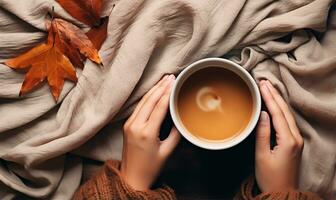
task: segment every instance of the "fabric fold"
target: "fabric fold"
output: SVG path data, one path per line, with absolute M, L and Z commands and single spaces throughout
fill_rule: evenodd
M 0 63 L 0 193 L 11 195 L 14 190 L 31 197 L 40 198 L 50 198 L 62 194 L 64 199 L 76 190 L 77 184 L 71 184 L 65 188 L 70 179 L 64 177 L 72 170 L 77 172 L 71 174 L 76 181 L 81 177 L 81 164 L 78 160 L 78 167 L 69 169 L 64 166 L 76 162 L 69 158 L 71 152 L 98 160 L 106 160 L 109 154 L 120 158 L 120 145 L 113 145 L 114 138 L 120 138 L 121 131 L 113 130 L 107 134 L 99 131 L 109 122 L 114 127 L 129 115 L 137 102 L 164 74 L 171 73 L 177 74 L 190 63 L 205 57 L 220 57 L 232 50 L 241 52 L 241 58 L 233 59 L 251 72 L 256 80 L 267 78 L 279 89 L 294 110 L 298 124 L 305 140 L 301 170 L 300 184 L 303 189 L 317 192 L 327 199 L 336 196 L 336 179 L 335 175 L 336 157 L 334 124 L 336 119 L 335 96 L 336 92 L 335 55 L 335 27 L 336 19 L 334 1 L 330 0 L 298 0 L 294 1 L 246 0 L 222 0 L 206 1 L 184 0 L 166 0 L 162 1 L 150 0 L 119 0 L 105 3 L 104 16 L 115 6 L 110 16 L 107 39 L 99 52 L 104 66 L 98 66 L 87 59 L 83 71 L 77 69 L 78 81 L 77 85 L 66 81 L 58 103 L 55 103 L 46 85 L 22 97 L 18 97 L 23 74 L 12 70 Z M 46 15 L 53 6 L 55 14 L 77 25 L 85 31 L 86 26 L 74 19 L 53 0 L 0 0 L 0 62 L 18 55 L 44 40 Z M 57 165 L 52 163 L 58 159 Z M 101 143 L 91 141 L 106 141 Z

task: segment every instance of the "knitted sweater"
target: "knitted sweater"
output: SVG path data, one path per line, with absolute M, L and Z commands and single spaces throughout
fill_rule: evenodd
M 120 166 L 120 162 L 108 160 L 105 164 L 100 172 L 95 176 L 78 188 L 74 195 L 73 199 L 76 200 L 126 200 L 130 199 L 135 200 L 171 200 L 176 199 L 174 191 L 170 188 L 166 186 L 155 190 L 142 191 L 138 191 L 133 189 L 122 180 L 119 170 Z M 271 193 L 263 193 L 253 197 L 254 178 L 250 178 L 242 184 L 240 192 L 236 195 L 235 200 L 321 200 L 318 196 L 314 194 L 309 192 L 293 191 L 287 191 Z

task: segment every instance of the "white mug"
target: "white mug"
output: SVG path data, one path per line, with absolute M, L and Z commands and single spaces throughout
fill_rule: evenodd
M 214 150 L 219 150 L 229 148 L 238 144 L 248 137 L 251 132 L 252 132 L 258 121 L 261 109 L 261 99 L 259 90 L 258 86 L 255 81 L 252 77 L 244 68 L 237 64 L 229 60 L 220 58 L 207 58 L 195 62 L 191 64 L 182 71 L 178 76 L 173 86 L 172 91 L 170 98 L 170 112 L 174 123 L 179 132 L 184 136 L 187 140 L 195 145 L 205 149 Z M 180 119 L 177 109 L 177 102 L 179 94 L 180 89 L 183 84 L 192 74 L 201 69 L 207 68 L 209 67 L 218 67 L 226 69 L 231 71 L 238 75 L 247 85 L 251 93 L 253 101 L 253 110 L 252 115 L 248 124 L 240 133 L 233 137 L 226 140 L 220 141 L 215 141 L 203 140 L 195 136 L 187 130 Z

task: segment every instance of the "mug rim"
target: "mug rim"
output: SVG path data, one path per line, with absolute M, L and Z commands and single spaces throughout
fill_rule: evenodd
M 234 146 L 238 144 L 247 138 L 251 133 L 255 127 L 259 119 L 260 114 L 261 110 L 261 98 L 259 88 L 256 82 L 246 69 L 230 60 L 221 58 L 205 58 L 192 63 L 185 68 L 177 77 L 172 89 L 170 97 L 169 106 L 170 112 L 173 122 L 177 129 L 182 135 L 186 139 L 193 144 L 199 147 L 210 150 L 220 150 L 229 148 Z M 238 134 L 230 138 L 226 139 L 222 141 L 216 141 L 212 142 L 210 139 L 209 141 L 198 138 L 185 128 L 182 121 L 180 121 L 179 116 L 175 102 L 178 97 L 179 90 L 177 92 L 178 87 L 185 82 L 181 82 L 183 78 L 187 79 L 198 70 L 203 69 L 210 67 L 206 65 L 202 66 L 198 69 L 190 73 L 188 73 L 197 66 L 211 61 L 216 62 L 222 63 L 224 64 L 216 67 L 226 68 L 234 73 L 240 77 L 244 82 L 245 81 L 249 88 L 254 101 L 253 106 L 254 110 L 248 125 Z M 232 70 L 233 68 L 242 73 L 240 74 Z M 244 76 L 248 80 L 248 84 L 244 78 Z M 230 67 L 224 66 L 225 63 Z

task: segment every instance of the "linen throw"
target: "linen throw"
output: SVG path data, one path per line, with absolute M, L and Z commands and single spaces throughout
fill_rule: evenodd
M 83 168 L 81 159 L 85 157 L 102 161 L 113 158 L 120 158 L 122 143 L 121 129 L 122 121 L 130 114 L 137 102 L 164 74 L 171 73 L 177 74 L 190 63 L 206 57 L 218 57 L 239 51 L 240 56 L 231 58 L 249 71 L 256 80 L 269 79 L 281 92 L 293 111 L 305 142 L 301 166 L 300 189 L 316 192 L 326 199 L 334 199 L 336 195 L 336 66 L 336 19 L 335 4 L 333 0 L 207 0 L 105 0 L 103 16 L 110 14 L 111 9 L 115 5 L 109 19 L 107 39 L 99 52 L 104 66 L 98 66 L 87 59 L 83 70 L 77 69 L 78 80 L 77 84 L 66 82 L 58 103 L 55 102 L 46 85 L 22 97 L 18 97 L 24 74 L 13 70 L 3 64 L 4 60 L 17 56 L 45 40 L 46 32 L 46 15 L 54 8 L 55 14 L 75 24 L 84 30 L 89 28 L 72 18 L 55 0 L 0 0 L 0 173 L 0 198 L 11 199 L 19 195 L 39 199 L 70 199 L 80 182 Z M 113 124 L 113 130 L 100 131 L 108 122 Z

